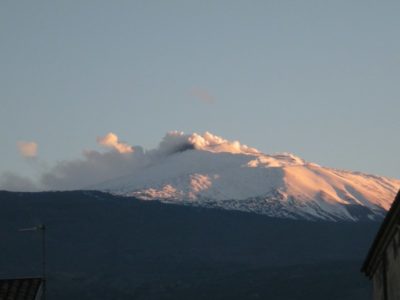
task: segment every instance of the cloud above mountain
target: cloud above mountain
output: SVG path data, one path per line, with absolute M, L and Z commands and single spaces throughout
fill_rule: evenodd
M 38 189 L 38 185 L 31 179 L 27 177 L 21 176 L 12 172 L 4 172 L 4 173 L 0 175 L 0 190 L 5 189 L 3 190 L 16 191 L 24 192 L 31 191 L 37 191 Z
M 109 150 L 103 151 L 91 150 L 82 152 L 82 157 L 76 159 L 61 161 L 50 167 L 41 166 L 36 185 L 29 178 L 21 177 L 16 174 L 10 173 L 4 174 L 0 179 L 0 188 L 7 189 L 36 190 L 34 189 L 55 190 L 88 189 L 99 183 L 138 172 L 145 168 L 162 160 L 169 156 L 189 150 L 200 150 L 212 152 L 223 152 L 249 154 L 258 154 L 259 150 L 243 145 L 237 141 L 230 141 L 207 132 L 200 134 L 188 134 L 178 131 L 171 131 L 164 136 L 157 148 L 144 151 L 141 146 L 132 146 L 122 140 L 114 133 L 110 132 L 105 135 L 96 138 L 97 144 Z M 19 142 L 18 145 L 21 155 L 28 158 L 33 158 L 37 156 L 37 144 L 33 142 Z
M 46 189 L 55 190 L 89 189 L 94 185 L 111 179 L 133 173 L 142 166 L 146 160 L 142 153 L 138 152 L 130 152 L 122 153 L 113 149 L 106 152 L 101 152 L 92 150 L 83 152 L 83 157 L 78 159 L 59 162 L 56 165 L 42 173 L 40 180 L 40 184 Z
M 111 132 L 102 137 L 97 137 L 96 141 L 97 139 L 98 144 L 108 148 L 112 148 L 120 153 L 130 153 L 134 151 L 133 147 L 123 142 L 119 141 L 119 139 L 117 135 Z
M 17 143 L 17 147 L 21 155 L 26 158 L 35 158 L 37 155 L 38 149 L 38 145 L 36 142 L 30 141 L 18 141 Z
M 196 98 L 203 103 L 208 104 L 210 105 L 215 103 L 215 98 L 206 90 L 205 89 L 193 88 L 191 91 L 190 95 Z

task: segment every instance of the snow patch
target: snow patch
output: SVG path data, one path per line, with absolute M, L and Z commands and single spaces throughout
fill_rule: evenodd
M 229 141 L 207 132 L 202 135 L 196 133 L 188 135 L 175 131 L 167 134 L 158 148 L 140 156 L 147 158 L 150 163 L 145 164 L 130 175 L 121 177 L 98 186 L 98 189 L 121 195 L 132 196 L 148 200 L 155 199 L 171 203 L 186 204 L 240 210 L 265 214 L 270 216 L 295 218 L 357 221 L 363 215 L 370 219 L 381 218 L 383 210 L 388 210 L 400 186 L 400 180 L 392 179 L 355 172 L 338 170 L 307 162 L 295 155 L 288 153 L 269 155 L 260 152 L 237 141 Z

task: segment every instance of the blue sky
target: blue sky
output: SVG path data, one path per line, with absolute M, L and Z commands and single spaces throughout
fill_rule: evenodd
M 188 133 L 209 131 L 228 139 L 234 139 L 267 153 L 287 151 L 322 165 L 360 171 L 399 178 L 400 163 L 398 153 L 400 142 L 398 138 L 400 99 L 400 42 L 398 35 L 400 24 L 400 1 L 50 1 L 0 1 L 0 118 L 1 156 L 0 173 L 10 171 L 25 176 L 35 176 L 36 167 L 18 153 L 17 142 L 34 141 L 38 146 L 38 159 L 41 165 L 51 166 L 58 161 L 79 158 L 84 149 L 98 149 L 96 138 L 112 131 L 129 144 L 154 148 L 167 131 L 178 130 Z

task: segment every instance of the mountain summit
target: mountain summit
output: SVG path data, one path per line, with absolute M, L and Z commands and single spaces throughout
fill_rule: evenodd
M 253 212 L 275 217 L 317 220 L 344 220 L 355 221 L 380 218 L 389 208 L 400 185 L 400 180 L 398 180 L 355 172 L 339 170 L 320 166 L 306 161 L 292 154 L 286 153 L 269 155 L 235 141 L 230 141 L 207 132 L 201 135 L 196 133 L 189 135 L 177 131 L 166 134 L 158 149 L 139 154 L 142 158 L 140 165 L 131 174 L 108 181 L 95 187 L 98 189 L 120 195 L 131 196 L 147 200 L 158 200 L 169 203 L 220 208 Z

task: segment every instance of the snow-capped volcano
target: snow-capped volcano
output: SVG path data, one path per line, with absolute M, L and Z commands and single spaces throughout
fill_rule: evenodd
M 286 153 L 274 155 L 268 155 L 235 141 L 229 141 L 210 133 L 186 135 L 179 132 L 170 132 L 164 139 L 158 148 L 139 155 L 137 159 L 141 161 L 131 174 L 104 183 L 96 188 L 117 194 L 149 200 L 155 199 L 171 203 L 215 207 L 253 212 L 279 217 L 336 220 L 349 220 L 374 219 L 381 216 L 390 206 L 400 186 L 400 180 L 323 167 L 316 164 L 307 162 L 295 155 Z

